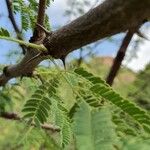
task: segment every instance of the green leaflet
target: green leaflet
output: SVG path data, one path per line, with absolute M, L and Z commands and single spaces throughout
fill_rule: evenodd
M 63 105 L 60 105 L 59 101 L 60 102 L 59 100 L 58 102 L 56 98 L 54 102 L 53 100 L 52 106 L 53 112 L 55 115 L 55 124 L 60 127 L 61 131 L 60 132 L 60 146 L 63 148 L 65 148 L 70 142 L 72 134 L 71 130 L 71 126 L 69 118 L 66 112 L 66 109 L 64 109 L 66 108 L 62 109 Z
M 103 105 L 102 104 L 102 102 L 101 104 L 102 100 L 94 96 L 93 93 L 88 90 L 84 90 L 86 89 L 82 90 L 84 89 L 80 90 L 79 92 L 81 97 L 92 107 L 97 107 L 97 108 Z M 78 96 L 76 99 L 78 100 Z
M 147 112 L 137 106 L 133 103 L 128 100 L 127 100 L 122 97 L 117 93 L 104 81 L 100 78 L 96 77 L 95 78 L 93 74 L 89 73 L 82 68 L 80 68 L 73 71 L 76 73 L 92 83 L 92 85 L 90 89 L 94 94 L 108 100 L 121 109 L 121 110 L 129 115 L 139 123 L 143 128 L 146 132 L 150 133 L 150 117 L 147 113 Z
M 35 123 L 36 126 L 39 127 L 43 124 L 49 120 L 46 119 L 48 119 L 50 112 L 50 110 L 53 114 L 55 119 L 54 118 L 55 125 L 59 126 L 60 130 L 60 142 L 59 142 L 61 147 L 66 147 L 66 145 L 68 145 L 70 141 L 72 133 L 71 131 L 71 127 L 68 115 L 68 110 L 66 109 L 62 100 L 58 95 L 57 90 L 60 84 L 58 79 L 60 79 L 61 78 L 54 77 L 54 78 L 42 85 L 37 88 L 37 89 L 32 96 L 26 103 L 22 111 L 22 112 L 26 113 L 24 115 L 24 119 L 31 119 L 32 122 Z
M 30 0 L 30 1 L 28 0 L 28 3 L 22 0 L 14 0 L 12 4 L 13 4 L 14 11 L 15 13 L 18 12 L 20 13 L 21 21 L 21 25 L 23 30 L 27 31 L 29 29 L 34 29 L 35 25 L 36 19 L 38 8 L 38 2 L 35 0 Z
M 133 136 L 135 137 L 141 135 L 139 134 L 141 130 L 138 130 L 139 125 L 138 127 L 136 123 L 136 126 L 134 121 L 133 123 L 133 118 L 132 120 L 128 118 L 128 121 L 126 118 L 125 114 L 123 114 L 123 113 L 119 111 L 119 112 L 114 111 L 112 114 L 112 119 L 116 126 L 116 130 L 118 134 L 118 136 L 122 137 L 126 136 L 130 136 L 134 137 Z
M 111 119 L 111 115 L 107 108 L 102 108 L 98 110 L 91 110 L 88 104 L 83 101 L 79 106 L 79 107 L 76 112 L 74 118 L 74 132 L 76 139 L 76 145 L 78 150 L 88 150 L 86 149 L 93 150 L 111 150 L 115 149 L 115 145 L 117 141 L 117 135 L 116 137 L 115 127 L 112 122 Z
M 131 138 L 127 139 L 124 140 L 122 145 L 121 150 L 149 150 L 150 146 L 150 142 L 149 138 L 144 138 L 146 139 L 142 138 L 144 139 L 136 137 L 135 138 Z
M 49 117 L 49 112 L 51 108 L 52 100 L 51 102 L 52 96 L 54 96 L 56 92 L 56 88 L 58 87 L 58 83 L 59 83 L 55 78 L 38 87 L 37 89 L 32 96 L 26 103 L 22 111 L 22 112 L 26 113 L 24 114 L 24 118 L 26 118 L 31 119 L 33 123 L 37 126 L 46 122 L 48 117 Z M 51 94 L 46 94 L 49 93 Z

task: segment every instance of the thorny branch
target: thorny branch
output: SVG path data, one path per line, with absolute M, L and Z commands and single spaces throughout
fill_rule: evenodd
M 24 57 L 18 64 L 4 67 L 3 72 L 0 76 L 0 86 L 2 86 L 6 84 L 9 80 L 15 77 L 22 76 L 22 77 L 25 76 L 31 77 L 33 76 L 33 72 L 35 68 L 41 61 L 45 59 L 45 57 L 39 57 L 35 59 L 33 60 L 35 61 L 29 61 L 33 58 L 39 54 L 39 50 L 34 49 L 32 48 L 28 48 Z M 42 44 L 43 40 L 45 37 L 45 33 L 36 26 L 32 37 L 31 36 L 30 42 L 36 44 Z M 40 0 L 39 3 L 39 7 L 37 21 L 38 24 L 44 24 L 45 9 L 46 5 L 46 0 Z
M 22 76 L 31 76 L 35 68 L 42 61 L 47 58 L 44 56 L 50 55 L 55 58 L 59 59 L 65 56 L 71 52 L 86 45 L 96 41 L 116 34 L 121 32 L 125 32 L 136 27 L 136 26 L 140 24 L 146 19 L 150 18 L 150 0 L 143 0 L 141 3 L 141 0 L 105 0 L 103 3 L 87 12 L 87 13 L 68 24 L 55 31 L 51 32 L 51 34 L 45 34 L 43 30 L 41 31 L 37 25 L 36 27 L 33 36 L 29 41 L 36 44 L 42 44 L 48 49 L 48 53 L 42 55 L 38 55 L 38 57 L 29 63 L 27 65 L 26 63 L 38 54 L 37 49 L 28 49 L 22 61 L 18 64 L 10 66 L 4 68 L 3 72 L 0 76 L 0 86 L 4 85 L 12 78 Z M 38 24 L 43 25 L 44 19 L 45 8 L 46 0 L 40 0 L 39 5 L 38 17 L 37 22 Z

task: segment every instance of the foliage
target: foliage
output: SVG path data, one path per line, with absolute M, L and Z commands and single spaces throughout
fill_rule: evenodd
M 95 109 L 91 110 L 88 105 L 88 104 L 83 101 L 79 104 L 79 107 L 75 115 L 74 119 L 75 125 L 74 126 L 77 148 L 78 149 L 85 149 L 97 150 L 101 149 L 105 150 L 111 149 L 115 149 L 114 146 L 118 139 L 115 131 L 115 127 L 113 123 L 112 123 L 110 111 L 109 112 L 108 108 Z
M 46 143 L 52 139 L 54 143 L 54 149 L 75 149 L 83 150 L 88 148 L 97 150 L 102 149 L 127 149 L 127 147 L 131 147 L 135 145 L 131 145 L 127 139 L 131 137 L 134 139 L 138 138 L 141 142 L 145 140 L 144 139 L 149 137 L 150 126 L 149 121 L 149 116 L 145 111 L 129 101 L 123 98 L 118 94 L 110 87 L 100 78 L 95 76 L 81 68 L 70 71 L 55 70 L 55 69 L 50 70 L 45 68 L 39 68 L 37 71 L 43 76 L 42 80 L 42 84 L 38 81 L 34 80 L 34 82 L 28 79 L 24 79 L 20 85 L 15 85 L 9 88 L 13 90 L 14 96 L 11 96 L 13 99 L 20 100 L 26 99 L 22 111 L 23 118 L 23 122 L 26 122 L 26 129 L 22 128 L 24 136 L 21 142 L 25 147 L 25 143 L 33 138 L 33 140 L 39 141 L 37 146 L 34 145 L 34 147 L 42 146 L 42 143 Z M 51 134 L 47 131 L 45 131 L 46 135 L 42 133 L 44 129 L 40 128 L 45 124 L 52 124 L 60 129 L 60 132 L 55 132 Z M 46 136 L 44 140 L 31 136 L 33 132 L 37 134 L 41 134 Z M 31 94 L 27 98 L 23 96 L 26 95 L 26 92 L 20 93 L 23 86 L 25 91 L 27 91 Z M 66 94 L 63 93 L 65 87 L 65 91 L 70 90 L 73 92 Z M 48 148 L 47 143 L 43 146 Z M 33 145 L 29 143 L 30 149 Z M 34 89 L 32 92 L 28 89 Z M 16 96 L 15 92 L 18 88 Z M 35 127 L 32 126 L 34 123 Z M 133 142 L 136 143 L 136 140 Z
M 27 0 L 28 1 L 20 0 L 14 0 L 12 4 L 13 4 L 14 11 L 15 13 L 19 13 L 21 16 L 21 24 L 22 30 L 28 31 L 26 30 L 32 29 L 32 30 L 34 29 L 37 15 L 38 7 L 38 2 L 35 0 L 29 0 L 31 1 Z M 48 19 L 46 19 L 46 26 L 49 30 L 50 29 L 50 25 L 48 21 Z M 47 1 L 47 6 L 49 6 L 50 2 L 51 1 Z
M 150 99 L 149 101 L 150 95 L 150 77 L 149 79 L 150 73 L 150 64 L 148 64 L 145 69 L 146 70 L 141 71 L 138 75 L 136 81 L 134 83 L 135 88 L 136 86 L 135 90 L 129 93 L 129 97 L 132 97 L 137 104 L 148 110 L 150 110 Z

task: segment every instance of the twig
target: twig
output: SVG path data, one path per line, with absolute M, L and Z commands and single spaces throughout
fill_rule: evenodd
M 1 113 L 0 116 L 2 118 L 13 120 L 21 120 L 21 118 L 15 113 L 3 112 L 5 113 Z
M 40 126 L 43 128 L 41 129 L 50 130 L 54 132 L 60 132 L 60 128 L 56 127 L 52 126 L 54 125 L 45 124 Z
M 10 0 L 6 0 L 7 9 L 8 9 L 9 18 L 12 24 L 17 35 L 17 37 L 19 40 L 23 40 L 22 36 L 21 35 L 21 31 L 19 29 L 15 19 L 14 16 L 12 8 L 12 2 L 11 4 Z M 24 46 L 20 44 L 19 44 L 22 49 L 23 54 L 27 53 L 26 52 L 26 50 Z
M 10 120 L 14 120 L 22 122 L 22 118 L 20 117 L 15 113 L 3 112 L 5 113 L 1 113 L 0 116 L 2 118 Z M 43 124 L 42 126 L 41 124 L 41 128 L 47 130 L 49 130 L 53 132 L 60 132 L 60 128 L 56 127 L 52 126 L 54 125 L 47 124 Z M 36 127 L 36 126 L 33 122 L 31 125 L 35 127 Z
M 0 36 L 0 39 L 2 39 L 14 42 L 18 43 L 27 47 L 33 48 L 39 50 L 41 51 L 39 52 L 43 51 L 47 51 L 47 50 L 44 46 L 40 45 L 39 45 L 32 43 L 27 42 L 13 38 L 12 37 Z

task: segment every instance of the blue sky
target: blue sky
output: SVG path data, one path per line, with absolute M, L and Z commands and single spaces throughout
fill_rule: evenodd
M 55 0 L 48 9 L 47 12 L 48 16 L 49 16 L 52 28 L 55 29 L 62 26 L 67 23 L 67 19 L 68 18 L 64 17 L 64 13 L 68 6 L 67 5 L 66 0 Z M 127 64 L 124 60 L 124 62 L 127 66 L 136 71 L 144 68 L 145 64 L 149 62 L 150 60 L 150 49 L 149 51 L 150 46 L 150 42 L 146 41 L 145 40 L 144 44 L 140 45 L 137 55 L 138 55 L 138 58 L 132 59 L 132 61 Z M 114 43 L 106 41 L 99 45 L 96 50 L 97 54 L 97 55 L 106 56 L 115 56 L 116 53 L 121 42 L 120 39 L 123 38 L 123 34 L 122 34 L 115 36 L 116 42 Z M 15 43 L 10 42 L 2 40 L 0 40 L 0 64 L 9 64 L 10 62 L 5 56 L 8 52 L 9 51 L 17 49 L 21 50 L 17 44 Z M 0 26 L 5 28 L 8 29 L 15 37 L 15 33 L 11 24 L 9 20 L 7 11 L 5 3 L 5 0 L 1 0 L 1 4 L 0 5 L 2 6 L 0 10 Z M 26 40 L 28 40 L 31 35 L 32 34 L 29 33 L 25 34 Z M 72 56 L 76 56 L 79 54 L 76 52 L 72 53 L 74 54 L 69 54 Z M 146 32 L 148 37 L 149 30 L 148 32 Z M 134 39 L 138 38 L 135 35 Z M 128 49 L 131 49 L 131 45 L 130 48 Z

